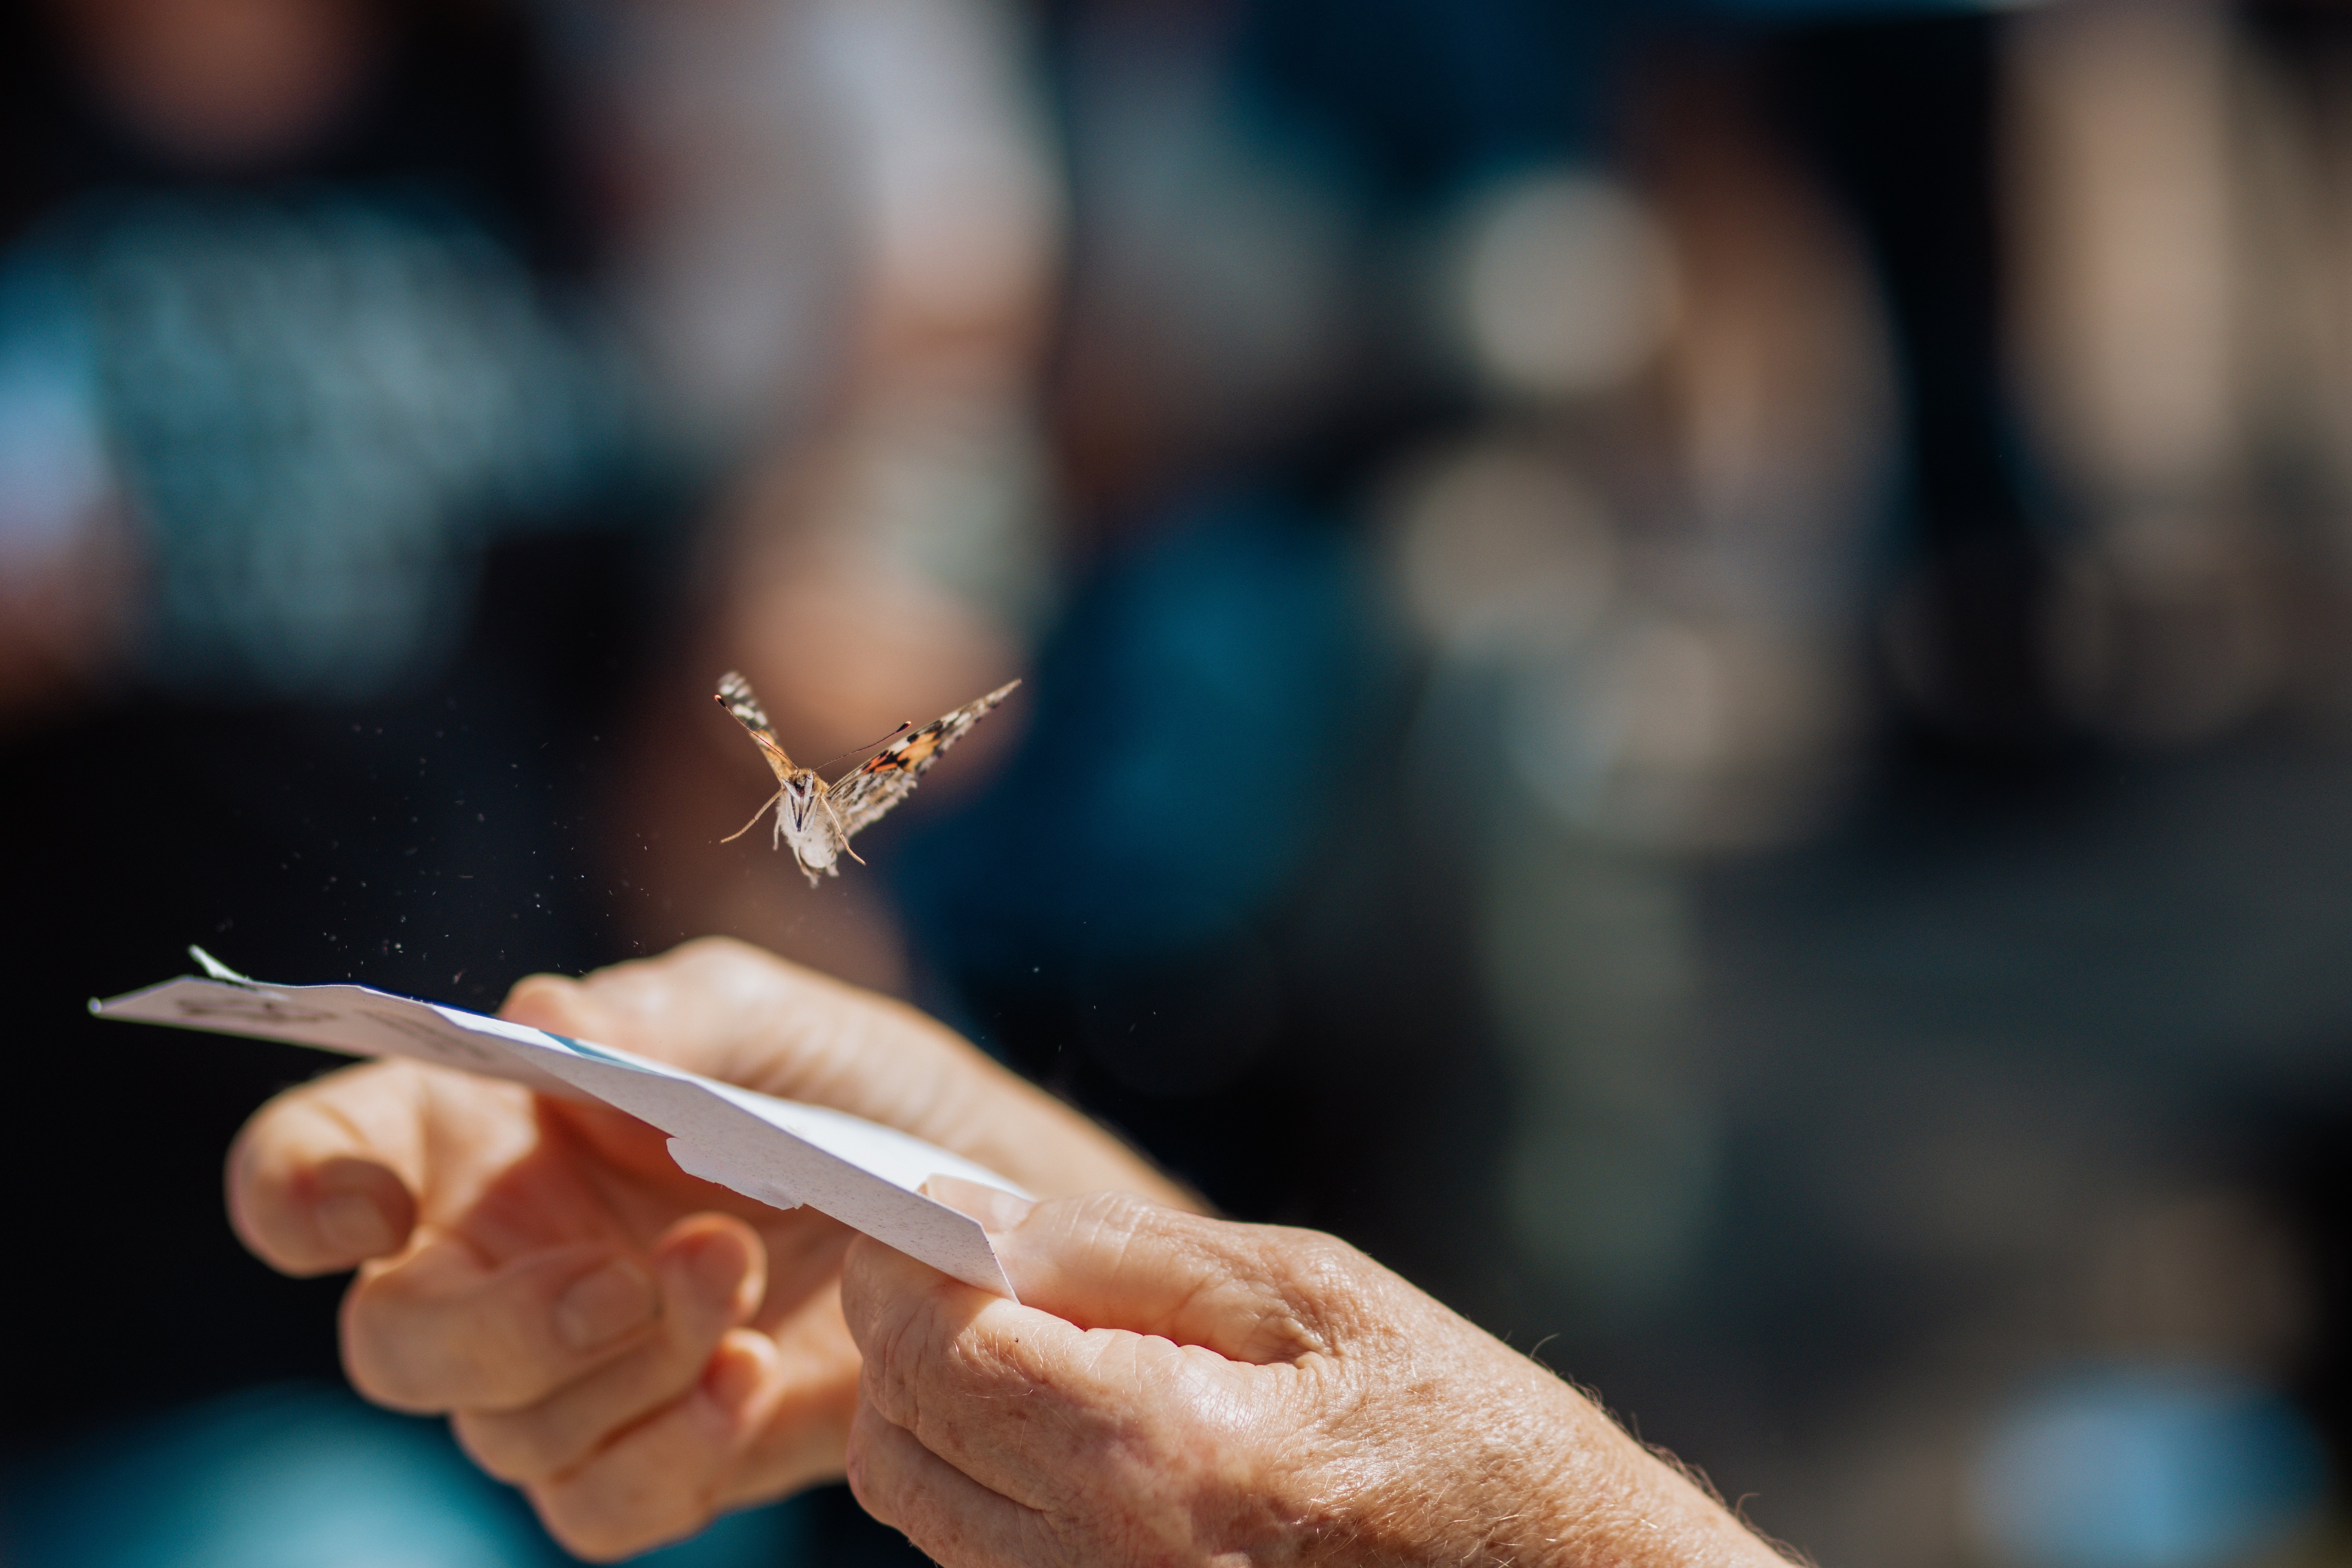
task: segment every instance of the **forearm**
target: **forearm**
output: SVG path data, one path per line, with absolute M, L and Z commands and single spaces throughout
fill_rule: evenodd
M 1570 1384 L 1426 1297 L 1418 1339 L 1423 1349 L 1407 1381 L 1447 1405 L 1414 1440 L 1390 1444 L 1401 1468 L 1370 1501 L 1388 1528 L 1366 1532 L 1371 1560 L 1507 1564 L 1525 1568 L 1788 1568 L 1788 1559 L 1725 1509 L 1706 1484 L 1636 1442 L 1608 1413 Z
M 1516 1561 L 1560 1568 L 1787 1568 L 1788 1560 L 1744 1524 L 1696 1481 L 1639 1445 L 1596 1406 L 1579 1397 L 1580 1414 L 1570 1421 L 1570 1447 L 1542 1492 L 1547 1502 Z

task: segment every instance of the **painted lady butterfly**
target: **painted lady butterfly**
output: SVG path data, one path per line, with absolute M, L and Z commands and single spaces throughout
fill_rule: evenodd
M 864 863 L 849 847 L 850 837 L 883 816 L 912 792 L 921 774 L 976 722 L 1022 683 L 1014 680 L 899 739 L 831 784 L 814 769 L 795 765 L 779 742 L 748 680 L 732 670 L 720 679 L 715 699 L 745 728 L 777 777 L 779 788 L 743 827 L 722 843 L 742 837 L 772 805 L 776 809 L 773 840 L 778 846 L 789 845 L 813 888 L 821 875 L 838 875 L 838 857 L 845 853 Z

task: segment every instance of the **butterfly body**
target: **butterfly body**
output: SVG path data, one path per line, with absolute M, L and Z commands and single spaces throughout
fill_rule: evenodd
M 849 837 L 885 815 L 911 792 L 921 774 L 968 730 L 1021 683 L 1017 679 L 898 739 L 839 780 L 828 784 L 816 770 L 794 763 L 779 742 L 747 679 L 730 671 L 719 682 L 716 699 L 746 729 L 778 780 L 778 790 L 752 818 L 754 824 L 772 804 L 776 810 L 772 842 L 789 848 L 814 888 L 823 875 L 838 875 L 838 860 L 845 853 L 856 858 Z
M 845 839 L 835 827 L 825 798 L 827 792 L 824 780 L 812 769 L 803 769 L 783 782 L 775 803 L 776 824 L 772 840 L 779 846 L 789 844 L 798 862 L 806 869 L 837 874 L 835 865 Z

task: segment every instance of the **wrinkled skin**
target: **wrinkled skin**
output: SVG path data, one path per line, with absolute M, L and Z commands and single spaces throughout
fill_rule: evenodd
M 1785 1568 L 1784 1560 L 1676 1470 L 1640 1447 L 1576 1391 L 1336 1239 L 1298 1230 L 1223 1224 L 1111 1193 L 1030 1205 L 982 1189 L 956 1200 L 991 1226 L 1022 1305 L 982 1294 L 866 1238 L 852 1245 L 844 1301 L 866 1364 L 847 1460 L 859 1501 L 948 1568 L 1319 1563 L 1752 1564 Z
M 680 1173 L 657 1131 L 612 1110 L 541 1099 L 518 1087 L 409 1063 L 383 1062 L 334 1073 L 275 1098 L 247 1124 L 228 1159 L 228 1205 L 240 1238 L 272 1266 L 299 1276 L 359 1268 L 341 1313 L 342 1354 L 352 1383 L 368 1398 L 403 1411 L 449 1413 L 457 1436 L 485 1470 L 522 1487 L 559 1541 L 589 1559 L 618 1558 L 696 1531 L 715 1514 L 841 1476 L 859 1363 L 839 1308 L 840 1267 L 852 1233 L 813 1211 L 777 1212 Z M 501 1016 L 681 1065 L 713 1077 L 880 1121 L 968 1155 L 1042 1194 L 1124 1187 L 1183 1204 L 1186 1195 L 1114 1140 L 920 1014 L 730 942 L 706 941 L 573 982 L 541 975 L 518 984 Z
M 1003 1172 L 1046 1203 L 934 1178 L 933 1192 L 990 1225 L 1022 1303 L 985 1296 L 811 1213 L 773 1211 L 679 1173 L 657 1131 L 623 1114 L 411 1063 L 341 1070 L 276 1098 L 247 1124 L 228 1161 L 230 1213 L 248 1247 L 289 1274 L 359 1268 L 341 1313 L 345 1365 L 362 1394 L 396 1409 L 443 1413 L 482 1468 L 523 1488 L 557 1539 L 589 1559 L 620 1558 L 692 1532 L 716 1514 L 847 1473 L 860 1501 L 950 1568 L 1020 1564 L 1365 1563 L 1768 1564 L 1780 1561 L 1695 1485 L 1635 1444 L 1578 1393 L 1330 1237 L 1202 1219 L 1182 1192 L 1101 1131 L 919 1014 L 735 943 L 710 940 L 574 982 L 537 976 L 517 986 L 502 1015 L 896 1126 Z

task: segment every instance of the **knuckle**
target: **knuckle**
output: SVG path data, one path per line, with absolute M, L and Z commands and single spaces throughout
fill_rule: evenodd
M 677 1509 L 665 1504 L 677 1500 L 657 1499 L 634 1489 L 623 1489 L 619 1494 L 583 1475 L 526 1487 L 526 1492 L 550 1534 L 572 1554 L 590 1562 L 614 1562 L 692 1533 L 709 1520 L 708 1509 Z
M 944 1384 L 959 1385 L 965 1392 L 985 1391 L 997 1397 L 1018 1397 L 1051 1393 L 1058 1400 L 1073 1396 L 1078 1391 L 1066 1386 L 1059 1367 L 1031 1353 L 1020 1342 L 1021 1336 L 975 1326 L 952 1337 L 926 1361 Z
M 1304 1317 L 1318 1318 L 1330 1309 L 1356 1299 L 1363 1290 L 1366 1257 L 1352 1246 L 1328 1234 L 1308 1230 L 1277 1229 L 1269 1233 L 1270 1272 L 1283 1283 L 1285 1296 Z
M 713 965 L 736 963 L 772 958 L 762 950 L 734 937 L 714 934 L 698 937 L 682 944 L 675 950 L 675 954 L 681 963 Z
M 856 1266 L 857 1244 L 854 1239 L 844 1253 L 844 1266 L 837 1290 L 842 1324 L 851 1339 L 862 1350 L 867 1339 L 875 1304 L 870 1292 L 866 1289 L 862 1269 Z
M 892 1294 L 879 1288 L 877 1268 L 887 1266 L 887 1258 L 876 1251 L 877 1245 L 866 1237 L 852 1238 L 845 1254 L 840 1295 L 844 1321 L 853 1339 L 864 1350 L 877 1335 L 877 1325 L 889 1308 Z
M 534 1422 L 495 1413 L 460 1410 L 451 1416 L 451 1430 L 461 1448 L 479 1468 L 496 1479 L 510 1484 L 529 1484 L 548 1479 L 559 1468 L 557 1459 Z
M 404 1414 L 430 1415 L 447 1413 L 457 1403 L 450 1391 L 420 1373 L 416 1368 L 376 1348 L 345 1341 L 343 1361 L 346 1373 L 354 1389 L 372 1403 Z
M 410 1337 L 386 1320 L 396 1315 L 379 1278 L 363 1272 L 348 1291 L 342 1306 L 340 1340 L 344 1371 L 356 1390 L 372 1402 L 391 1408 L 412 1412 L 430 1412 L 439 1405 L 427 1395 L 413 1364 L 415 1349 Z
M 908 1426 L 913 1418 L 917 1403 L 905 1345 L 910 1330 L 903 1314 L 866 1345 L 859 1376 L 860 1396 L 879 1416 L 896 1425 Z
M 896 1526 L 920 1552 L 947 1568 L 981 1568 L 999 1564 L 1026 1568 L 1048 1568 L 1052 1564 L 1087 1562 L 1142 1563 L 1174 1560 L 1166 1552 L 1082 1557 L 1055 1548 L 1053 1538 L 1030 1543 L 1047 1549 L 1025 1551 L 1009 1558 L 1001 1542 L 981 1529 L 968 1513 L 942 1496 L 919 1489 L 911 1489 L 903 1500 Z
M 1077 1219 L 1085 1226 L 1108 1232 L 1130 1233 L 1141 1227 L 1159 1206 L 1137 1194 L 1111 1190 L 1087 1194 L 1075 1200 Z
M 923 1489 L 914 1482 L 908 1467 L 908 1450 L 917 1444 L 912 1435 L 882 1416 L 870 1405 L 860 1407 L 852 1423 L 845 1455 L 845 1476 L 859 1506 L 881 1523 L 911 1535 L 910 1515 L 920 1508 Z
M 858 1378 L 861 1396 L 876 1412 L 897 1426 L 911 1426 L 919 1401 L 918 1385 L 929 1324 L 929 1292 L 891 1300 L 874 1310 L 862 1324 L 853 1323 L 862 1357 Z
M 481 1303 L 473 1310 L 455 1312 L 425 1309 L 397 1286 L 394 1274 L 356 1283 L 345 1302 L 342 1339 L 344 1365 L 354 1385 L 370 1399 L 395 1409 L 433 1413 L 462 1406 L 489 1411 L 510 1410 L 535 1402 L 550 1386 L 545 1347 L 533 1336 L 519 1332 L 509 1312 L 496 1301 Z
M 860 1508 L 884 1524 L 894 1524 L 896 1516 L 879 1467 L 873 1462 L 870 1440 L 863 1431 L 861 1423 L 854 1426 L 845 1450 L 845 1479 Z
M 385 1408 L 409 1415 L 445 1414 L 452 1403 L 425 1390 L 402 1368 L 369 1355 L 347 1342 L 344 1347 L 343 1363 L 346 1375 L 355 1391 L 370 1402 Z
M 936 1563 L 954 1565 L 974 1561 L 969 1552 L 959 1549 L 956 1512 L 936 1495 L 919 1486 L 900 1487 L 891 1500 L 887 1521 Z
M 659 994 L 674 986 L 730 996 L 767 978 L 767 972 L 780 968 L 778 961 L 753 946 L 730 938 L 713 936 L 698 939 L 680 947 L 649 969 L 617 972 L 648 995 Z
M 612 1521 L 596 1513 L 583 1514 L 565 1497 L 548 1495 L 548 1489 L 535 1488 L 530 1492 L 544 1526 L 559 1545 L 573 1556 L 591 1563 L 614 1562 L 634 1554 L 638 1543 L 633 1534 L 616 1528 Z
M 1053 1228 L 1084 1254 L 1106 1258 L 1122 1258 L 1138 1243 L 1148 1243 L 1154 1234 L 1169 1235 L 1173 1215 L 1137 1194 L 1115 1191 L 1097 1191 L 1042 1206 L 1063 1211 L 1052 1220 Z M 1184 1229 L 1180 1223 L 1173 1234 L 1181 1235 Z

